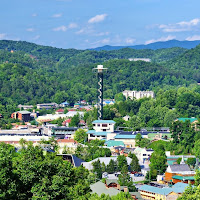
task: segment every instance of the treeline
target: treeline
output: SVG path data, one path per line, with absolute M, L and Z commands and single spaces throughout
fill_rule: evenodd
M 74 168 L 69 161 L 63 161 L 61 157 L 56 156 L 56 153 L 48 153 L 45 155 L 42 149 L 38 146 L 34 147 L 32 143 L 30 142 L 25 144 L 21 143 L 22 147 L 17 153 L 14 147 L 10 145 L 4 143 L 0 143 L 0 174 L 1 172 L 0 181 L 0 199 L 20 200 L 33 199 L 42 199 L 46 200 L 53 199 L 60 199 L 71 200 L 75 199 L 88 200 L 92 200 L 96 199 L 103 200 L 121 200 L 130 199 L 130 193 L 119 193 L 118 195 L 111 197 L 104 195 L 100 197 L 96 194 L 91 194 L 90 184 L 94 183 L 95 180 L 89 171 L 82 166 Z
M 120 93 L 115 96 L 116 103 L 114 105 L 106 106 L 104 108 L 104 119 L 110 120 L 114 120 L 116 122 L 115 126 L 126 127 L 131 130 L 139 130 L 143 127 L 170 127 L 173 121 L 178 118 L 189 118 L 193 117 L 200 118 L 200 86 L 194 84 L 189 87 L 180 87 L 176 89 L 164 90 L 160 89 L 157 93 L 155 99 L 149 98 L 144 98 L 137 100 L 136 99 L 132 100 L 131 99 L 125 100 L 125 97 Z M 90 124 L 96 117 L 96 110 L 94 110 L 85 115 L 85 120 Z M 128 121 L 126 121 L 122 118 L 127 115 L 130 117 Z

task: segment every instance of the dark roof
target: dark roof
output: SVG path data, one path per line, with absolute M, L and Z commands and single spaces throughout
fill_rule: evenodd
M 146 149 L 146 151 L 155 151 L 152 149 Z
M 78 167 L 80 166 L 82 162 L 86 162 L 85 161 L 79 158 L 74 155 L 70 154 L 57 154 L 57 156 L 62 156 L 63 159 L 69 161 L 73 166 Z
M 121 135 L 132 135 L 133 133 L 133 131 L 114 131 L 114 133 L 117 133 Z
M 71 131 L 75 131 L 79 128 L 69 127 L 53 127 L 52 130 L 62 130 Z
M 79 158 L 74 155 L 72 155 L 73 161 L 74 161 L 74 165 L 75 167 L 79 167 L 83 161 L 84 163 L 85 161 Z
M 182 171 L 191 171 L 188 165 L 186 164 L 172 164 L 174 165 L 170 165 L 171 170 L 173 171 L 171 172 Z
M 158 133 L 166 134 L 170 134 L 170 132 L 162 131 L 139 131 L 132 133 L 135 135 L 139 134 L 143 135 L 147 135 L 151 133 L 153 133 L 158 134 L 156 133 L 160 134 Z
M 126 148 L 124 147 L 120 147 L 122 146 L 118 147 L 113 147 L 116 149 L 122 150 Z

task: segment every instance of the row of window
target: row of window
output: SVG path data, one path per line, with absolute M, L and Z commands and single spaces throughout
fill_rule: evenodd
M 102 124 L 102 128 L 103 127 L 108 127 L 108 124 Z M 100 127 L 101 125 L 101 124 L 97 124 L 97 127 Z M 93 124 L 93 126 L 96 126 L 96 124 Z M 109 125 L 111 125 L 110 123 Z

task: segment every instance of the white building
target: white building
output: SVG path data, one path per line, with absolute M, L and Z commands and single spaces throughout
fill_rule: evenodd
M 116 134 L 115 132 L 114 134 L 114 128 L 115 122 L 112 120 L 96 120 L 92 122 L 93 126 L 93 129 L 95 130 L 90 130 L 86 133 L 88 133 L 88 140 L 91 141 L 89 140 L 102 139 L 113 139 Z
M 137 157 L 139 161 L 140 165 L 142 165 L 146 163 L 147 165 L 146 161 L 148 162 L 150 159 L 151 154 L 154 152 L 152 149 L 149 149 L 137 147 L 134 151 L 134 153 Z
M 70 111 L 66 114 L 49 114 L 42 116 L 40 116 L 35 120 L 40 123 L 52 121 L 60 118 L 69 118 L 73 117 L 78 114 L 79 114 L 80 117 L 83 117 L 84 116 L 84 112 L 74 111 Z
M 134 98 L 138 99 L 146 97 L 149 98 L 147 97 L 155 98 L 155 95 L 153 91 L 134 91 L 126 90 L 121 93 L 126 97 L 126 100 L 129 96 L 130 99 L 134 99 Z
M 114 132 L 114 126 L 115 122 L 112 120 L 96 120 L 92 122 L 94 130 L 97 132 L 103 132 L 101 131 L 108 132 Z
M 37 104 L 37 109 L 46 109 L 57 108 L 58 106 L 58 104 L 56 103 L 45 103 L 41 104 Z
M 20 110 L 22 109 L 26 110 L 31 109 L 33 109 L 33 105 L 23 105 L 19 104 L 18 107 Z
M 151 59 L 147 58 L 129 58 L 129 61 L 138 61 L 151 62 Z

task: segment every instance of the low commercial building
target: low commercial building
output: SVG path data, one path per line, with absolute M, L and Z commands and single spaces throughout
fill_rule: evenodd
M 72 127 L 53 127 L 52 130 L 52 135 L 56 137 L 56 138 L 65 139 L 72 139 L 74 138 L 74 134 L 76 130 L 77 132 L 78 128 Z
M 19 104 L 18 107 L 21 111 L 22 108 L 24 110 L 33 109 L 33 105 L 23 105 Z
M 139 191 L 143 199 L 152 200 L 176 200 L 184 191 L 189 185 L 184 183 L 176 183 L 176 184 L 171 187 L 172 188 L 167 187 L 161 188 L 148 185 L 144 185 L 139 188 Z
M 132 148 L 130 147 L 134 148 L 135 146 L 135 137 L 137 136 L 131 133 L 132 134 L 126 134 L 126 132 L 124 133 L 122 132 L 118 134 L 114 137 L 115 141 L 122 141 L 125 145 L 127 148 Z
M 53 108 L 57 108 L 58 106 L 58 104 L 56 103 L 45 103 L 41 104 L 37 104 L 37 109 L 48 109 L 46 110 Z
M 169 165 L 166 170 L 165 175 L 165 182 L 170 183 L 179 183 L 177 182 L 189 183 L 194 184 L 194 179 L 195 171 L 192 171 L 186 163 L 185 165 L 183 158 L 180 164 L 177 164 Z
M 16 112 L 15 112 L 11 114 L 11 118 L 17 119 L 21 121 L 26 122 L 30 121 L 30 116 L 31 112 L 27 111 L 18 111 Z

